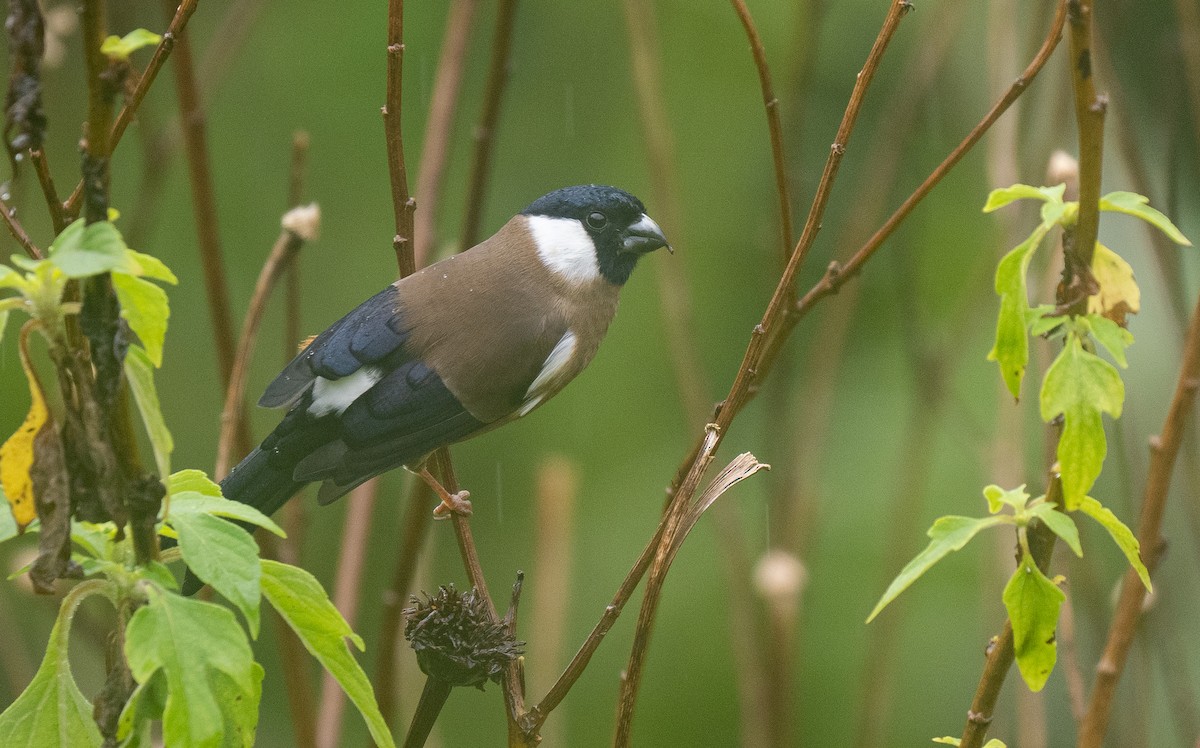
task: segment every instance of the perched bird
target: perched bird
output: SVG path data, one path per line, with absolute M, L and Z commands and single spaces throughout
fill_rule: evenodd
M 322 481 L 317 500 L 330 503 L 365 481 L 402 464 L 423 475 L 450 507 L 455 501 L 423 468 L 423 461 L 434 449 L 475 436 L 528 413 L 557 393 L 590 363 L 615 313 L 620 291 L 641 255 L 669 245 L 658 224 L 648 216 L 638 198 L 613 187 L 590 185 L 562 188 L 537 199 L 486 241 L 391 284 L 318 335 L 270 384 L 258 403 L 262 406 L 291 408 L 273 432 L 222 481 L 224 495 L 271 514 L 308 483 Z

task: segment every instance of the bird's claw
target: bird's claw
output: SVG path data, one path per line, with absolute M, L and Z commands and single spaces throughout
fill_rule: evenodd
M 469 500 L 470 492 L 465 490 L 461 490 L 453 494 L 446 494 L 441 501 L 433 511 L 434 519 L 443 520 L 449 518 L 453 513 L 465 517 L 469 517 L 472 513 L 472 505 Z

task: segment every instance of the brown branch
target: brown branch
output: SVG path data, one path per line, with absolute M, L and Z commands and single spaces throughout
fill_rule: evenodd
M 62 204 L 59 199 L 49 167 L 48 160 L 43 149 L 38 148 L 29 150 L 30 159 L 34 166 L 49 213 L 53 230 L 57 236 L 67 224 Z
M 649 641 L 666 572 L 669 566 L 668 552 L 703 473 L 737 413 L 749 399 L 751 383 L 765 374 L 764 339 L 769 335 L 778 335 L 776 328 L 788 316 L 796 275 L 816 238 L 835 179 L 867 91 L 885 51 L 901 20 L 912 7 L 906 0 L 894 0 L 865 63 L 858 76 L 833 144 L 798 244 L 792 253 L 760 324 L 755 328 L 732 386 L 713 424 L 709 424 L 699 450 L 680 470 L 686 476 L 673 496 L 665 517 L 666 531 L 655 555 L 638 619 L 633 646 L 620 689 L 615 745 L 622 746 L 629 744 L 634 709 Z
M 1011 622 L 1006 618 L 1001 634 L 989 642 L 986 652 L 985 666 L 968 712 L 965 726 L 960 742 L 960 748 L 981 748 L 994 715 L 995 708 L 1001 689 L 1015 657 Z M 1030 526 L 1028 535 L 1031 554 L 1036 564 L 1044 573 L 1048 573 L 1057 537 L 1042 522 Z M 1055 472 L 1049 474 L 1046 495 L 1047 500 L 1062 506 L 1061 484 Z
M 227 475 L 234 461 L 249 450 L 249 440 L 242 440 L 242 434 L 248 435 L 248 429 L 242 429 L 247 421 L 245 406 L 245 392 L 252 356 L 256 348 L 258 330 L 271 294 L 287 267 L 293 264 L 296 254 L 316 229 L 316 216 L 308 219 L 309 226 L 302 228 L 283 228 L 260 272 L 243 324 L 221 415 L 221 428 L 214 474 L 218 479 Z M 294 209 L 284 216 L 285 227 L 291 217 L 315 211 L 314 207 Z
M 685 223 L 679 201 L 677 161 L 672 122 L 666 109 L 660 51 L 662 47 L 653 9 L 631 0 L 621 2 L 630 49 L 632 76 L 648 160 L 652 196 L 658 218 L 679 247 Z M 748 582 L 751 564 L 740 516 L 735 507 L 723 504 L 714 511 L 723 570 L 728 581 L 726 591 L 730 598 L 729 614 L 743 743 L 753 745 L 755 736 L 766 736 L 776 713 L 761 708 L 770 695 L 764 661 L 756 655 L 762 649 L 756 625 L 756 609 Z M 692 301 L 681 261 L 654 264 L 659 287 L 660 316 L 667 329 L 666 340 L 672 372 L 689 427 L 704 423 L 712 411 L 711 390 L 696 343 Z
M 459 108 L 462 85 L 472 27 L 479 4 L 478 0 L 456 0 L 450 5 L 442 48 L 438 64 L 425 127 L 421 158 L 417 179 L 417 194 L 420 198 L 415 210 L 415 224 L 414 267 L 423 267 L 429 261 L 437 232 L 437 220 L 446 168 L 449 158 L 455 115 Z
M 1138 536 L 1144 563 L 1151 574 L 1158 564 L 1165 544 L 1161 536 L 1161 527 L 1173 469 L 1200 383 L 1200 301 L 1198 301 L 1188 329 L 1179 379 L 1161 433 L 1150 441 L 1150 463 L 1142 500 Z M 1125 664 L 1138 624 L 1146 592 L 1135 571 L 1129 570 L 1123 581 L 1115 615 L 1110 626 L 1103 655 L 1096 667 L 1096 677 L 1078 743 L 1081 748 L 1100 746 L 1106 733 L 1115 690 Z
M 673 125 L 665 106 L 666 97 L 663 91 L 659 36 L 653 7 L 634 0 L 623 0 L 622 7 L 630 49 L 631 72 L 648 162 L 648 173 L 656 215 L 678 247 L 687 240 L 679 237 L 686 227 L 678 197 L 679 180 Z M 665 338 L 674 377 L 689 428 L 704 423 L 711 413 L 711 388 L 704 375 L 705 370 L 695 342 L 695 326 L 690 295 L 681 259 L 670 262 L 655 263 L 662 320 L 667 329 Z
M 394 729 L 398 685 L 397 662 L 397 649 L 402 638 L 400 634 L 404 623 L 403 610 L 412 591 L 419 558 L 433 516 L 430 507 L 433 496 L 427 483 L 415 479 L 411 484 L 402 524 L 402 533 L 391 582 L 383 594 L 381 630 L 376 665 L 374 688 L 378 705 L 389 727 Z
M 782 257 L 786 260 L 792 249 L 792 218 L 782 131 L 779 109 L 779 101 L 774 92 L 770 71 L 760 36 L 744 0 L 731 0 L 732 5 L 740 20 L 747 35 L 758 74 L 767 120 L 775 172 L 776 188 L 779 202 Z
M 169 26 L 146 67 L 108 132 L 108 142 L 109 152 L 116 147 L 161 68 L 170 54 L 177 40 L 182 34 L 199 0 L 182 0 L 176 8 Z M 66 216 L 73 216 L 77 214 L 84 186 L 81 180 L 63 206 L 63 211 Z M 175 7 L 174 2 L 167 2 L 168 12 Z
M 372 516 L 378 494 L 379 479 L 375 478 L 354 489 L 349 497 L 350 501 L 339 547 L 339 553 L 334 584 L 333 603 L 351 628 L 355 627 L 361 594 L 361 582 L 364 570 Z M 322 748 L 334 748 L 340 744 L 346 702 L 345 693 L 332 674 L 325 670 L 322 675 L 320 703 L 318 708 L 316 742 Z
M 1070 62 L 1079 145 L 1079 212 L 1074 231 L 1075 240 L 1066 260 L 1068 271 L 1074 273 L 1075 278 L 1067 277 L 1067 281 L 1090 279 L 1091 262 L 1098 234 L 1103 146 L 1103 130 L 1108 97 L 1096 94 L 1094 74 L 1097 68 L 1093 43 L 1093 0 L 1072 0 L 1068 3 Z M 1080 293 L 1071 305 L 1078 314 L 1086 310 L 1087 293 Z
M 486 188 L 492 163 L 491 155 L 504 94 L 507 87 L 511 44 L 516 14 L 517 0 L 500 0 L 498 9 L 488 77 L 485 87 L 486 96 L 479 123 L 474 132 L 474 152 L 465 206 L 461 245 L 464 249 L 472 246 L 477 242 L 486 198 Z
M 231 381 L 236 348 L 226 274 L 219 236 L 215 193 L 207 145 L 205 117 L 194 73 L 190 37 L 182 29 L 176 36 L 173 65 L 191 187 L 193 212 L 221 385 L 227 392 Z M 239 441 L 249 444 L 248 427 L 244 422 L 238 425 Z M 174 0 L 162 0 L 165 12 L 172 13 L 175 9 Z
M 413 247 L 413 227 L 415 203 L 409 193 L 407 171 L 402 136 L 403 30 L 403 0 L 388 0 L 386 97 L 385 105 L 382 110 L 396 231 L 393 241 L 400 277 L 405 277 L 415 271 Z
M 34 244 L 23 226 L 15 217 L 15 209 L 9 206 L 4 200 L 0 198 L 0 216 L 9 232 L 32 260 L 41 260 L 44 256 L 41 250 Z
M 795 312 L 788 320 L 793 324 L 809 312 L 819 300 L 834 293 L 861 269 L 903 221 L 946 175 L 977 143 L 996 121 L 1028 87 L 1043 67 L 1060 41 L 1066 18 L 1067 0 L 1060 0 L 1050 30 L 1042 46 L 1029 65 L 985 116 L 935 170 L 918 187 L 867 242 L 844 264 L 832 263 L 818 282 L 797 301 Z

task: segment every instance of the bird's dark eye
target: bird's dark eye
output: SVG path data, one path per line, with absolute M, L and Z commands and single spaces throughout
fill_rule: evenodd
M 595 230 L 601 230 L 608 224 L 608 220 L 604 214 L 597 211 L 589 214 L 586 220 L 589 227 Z

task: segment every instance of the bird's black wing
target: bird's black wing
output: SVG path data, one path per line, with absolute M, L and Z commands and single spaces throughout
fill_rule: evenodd
M 256 452 L 231 473 L 226 496 L 272 511 L 306 482 L 325 481 L 319 496 L 323 504 L 332 501 L 363 481 L 401 465 L 414 463 L 439 446 L 455 442 L 484 429 L 487 425 L 466 410 L 434 370 L 407 348 L 408 332 L 398 305 L 398 289 L 393 284 L 369 299 L 320 334 L 271 382 L 259 403 L 268 407 L 293 406 Z M 348 380 L 358 376 L 365 389 L 350 402 L 340 401 L 334 406 L 328 392 L 340 380 Z
M 322 332 L 298 355 L 294 358 L 266 389 L 258 404 L 264 407 L 280 407 L 294 404 L 313 385 L 317 377 L 335 380 L 351 375 L 365 365 L 383 364 L 387 368 L 399 367 L 408 357 L 403 349 L 408 333 L 397 310 L 397 287 L 389 285 Z

